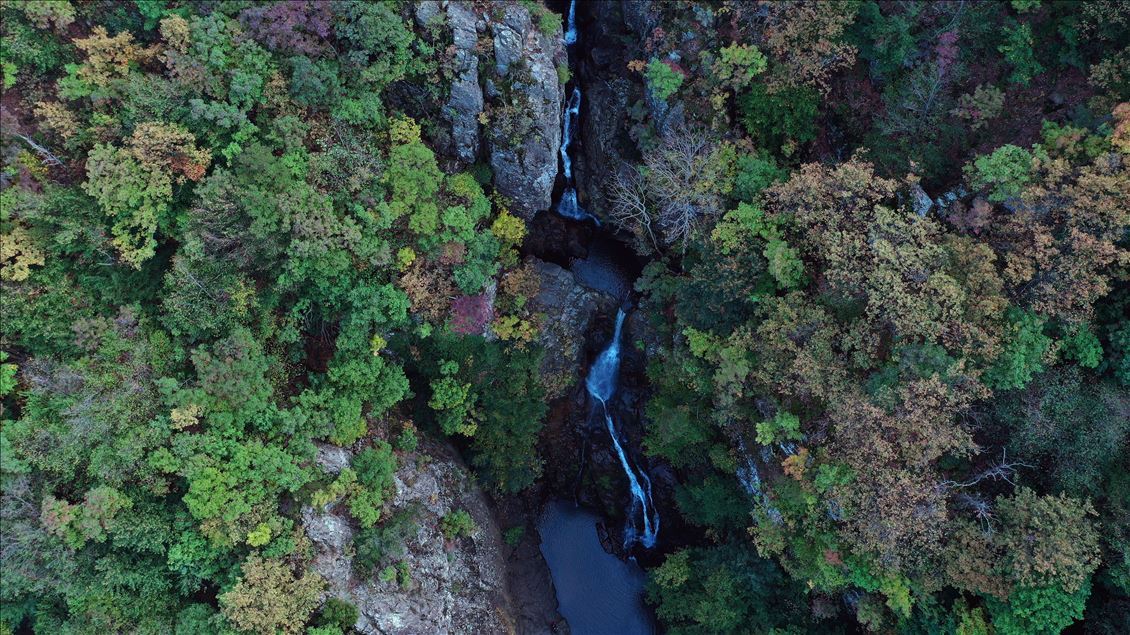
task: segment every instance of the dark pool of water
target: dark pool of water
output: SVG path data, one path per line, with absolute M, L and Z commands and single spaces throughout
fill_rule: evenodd
M 624 562 L 602 550 L 596 529 L 599 515 L 566 501 L 551 501 L 543 512 L 538 528 L 542 540 L 541 550 L 548 564 L 556 590 L 560 612 L 568 622 L 573 635 L 652 635 L 656 630 L 642 597 L 646 575 L 635 562 Z
M 616 240 L 607 234 L 602 233 L 596 235 L 589 245 L 588 257 L 583 259 L 573 259 L 570 264 L 570 269 L 581 284 L 597 290 L 602 291 L 622 300 L 626 299 L 631 291 L 634 280 L 638 277 L 641 268 L 629 246 Z

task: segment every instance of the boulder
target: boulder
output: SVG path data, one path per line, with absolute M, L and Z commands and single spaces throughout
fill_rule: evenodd
M 934 206 L 934 202 L 918 183 L 913 183 L 910 189 L 910 193 L 912 208 L 919 217 L 925 217 Z
M 557 265 L 531 257 L 526 260 L 536 267 L 540 280 L 540 290 L 530 304 L 533 311 L 544 316 L 538 338 L 546 352 L 540 372 L 547 389 L 547 398 L 553 400 L 565 395 L 581 376 L 586 338 L 597 312 L 614 313 L 617 303 L 616 298 L 585 287 L 579 283 L 571 272 Z
M 421 29 L 427 28 L 437 19 L 441 11 L 441 5 L 440 0 L 418 0 L 415 8 L 414 17 L 417 27 Z
M 322 443 L 315 443 L 317 450 L 315 461 L 319 468 L 328 474 L 337 475 L 345 468 L 349 466 L 352 455 L 349 450 L 335 445 Z

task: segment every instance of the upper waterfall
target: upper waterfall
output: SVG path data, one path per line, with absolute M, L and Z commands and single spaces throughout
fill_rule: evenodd
M 555 210 L 562 216 L 576 220 L 592 220 L 596 225 L 600 225 L 599 219 L 582 208 L 579 204 L 572 168 L 572 160 L 568 152 L 572 141 L 575 136 L 579 122 L 582 95 L 579 82 L 575 82 L 573 90 L 563 112 L 563 133 L 559 152 L 562 164 L 562 172 L 565 182 L 565 187 Z M 564 35 L 565 45 L 574 45 L 577 40 L 577 32 L 575 16 L 576 8 L 576 0 L 571 0 L 568 15 L 568 27 Z
M 564 41 L 568 46 L 577 42 L 577 32 L 575 18 L 576 0 L 571 0 L 570 3 L 567 18 L 567 29 L 564 35 Z

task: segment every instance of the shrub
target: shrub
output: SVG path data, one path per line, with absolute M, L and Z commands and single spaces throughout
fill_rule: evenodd
M 398 511 L 380 525 L 359 531 L 354 540 L 355 557 L 354 566 L 360 575 L 369 576 L 384 563 L 402 556 L 405 550 L 405 542 L 419 530 L 415 520 L 416 509 L 408 508 Z M 382 570 L 381 575 L 384 581 L 384 574 Z
M 525 535 L 526 529 L 524 525 L 517 525 L 507 529 L 504 533 L 504 540 L 509 547 L 516 548 L 520 543 Z
M 1030 182 L 1033 157 L 1031 153 L 1017 146 L 1009 144 L 999 147 L 990 154 L 978 157 L 971 166 L 966 166 L 965 170 L 975 188 L 989 188 L 988 200 L 995 202 L 1001 202 L 1020 194 L 1024 186 Z
M 351 632 L 359 617 L 359 610 L 352 603 L 331 596 L 323 605 L 317 623 L 321 626 L 336 626 L 343 632 Z
M 417 435 L 415 426 L 410 422 L 406 422 L 396 440 L 396 449 L 403 452 L 412 452 L 416 450 L 418 446 L 419 440 Z
M 959 99 L 959 106 L 951 111 L 953 115 L 970 122 L 972 130 L 978 130 L 986 125 L 986 122 L 999 116 L 1004 106 L 1004 92 L 992 85 L 984 86 L 979 84 L 973 92 L 962 95 Z
M 803 436 L 800 431 L 800 422 L 797 415 L 780 410 L 771 420 L 759 422 L 756 426 L 758 444 L 767 445 L 777 442 L 789 440 L 793 441 L 800 440 Z
M 470 514 L 465 510 L 455 510 L 444 516 L 441 520 L 441 529 L 445 537 L 450 540 L 460 537 L 470 537 L 476 532 L 477 528 Z

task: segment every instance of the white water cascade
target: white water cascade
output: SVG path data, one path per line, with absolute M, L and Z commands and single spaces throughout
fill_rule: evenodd
M 624 309 L 619 309 L 617 316 L 613 338 L 593 364 L 586 379 L 586 388 L 590 395 L 600 402 L 608 431 L 622 467 L 628 479 L 632 496 L 632 503 L 624 538 L 625 551 L 637 541 L 646 548 L 654 546 L 659 531 L 660 517 L 652 501 L 650 477 L 644 471 L 633 468 L 621 443 L 608 403 L 616 391 L 620 361 L 620 344 L 622 327 L 625 316 Z M 638 512 L 641 518 L 642 532 L 637 529 L 635 517 Z
M 568 45 L 575 44 L 577 39 L 577 32 L 575 18 L 576 0 L 571 0 L 570 3 L 567 18 L 567 29 L 564 35 L 564 42 Z
M 557 211 L 561 216 L 581 221 L 592 220 L 598 227 L 600 223 L 596 217 L 580 207 L 572 170 L 572 162 L 568 150 L 575 136 L 579 122 L 582 94 L 579 86 L 576 82 L 563 112 L 563 129 L 562 140 L 559 152 L 562 163 L 562 170 L 565 181 L 565 187 L 557 206 Z M 568 17 L 568 29 L 565 34 L 564 39 L 567 45 L 575 44 L 577 37 L 575 18 L 575 0 L 571 0 Z

